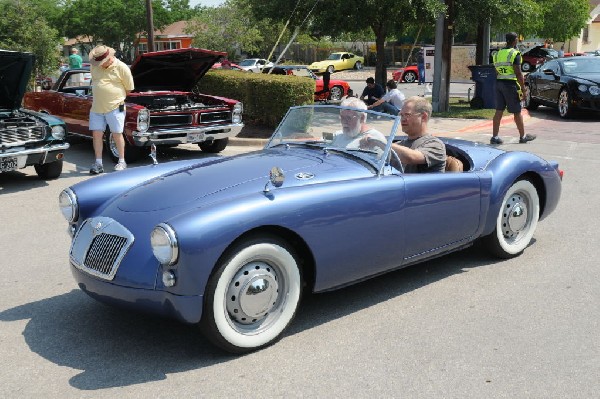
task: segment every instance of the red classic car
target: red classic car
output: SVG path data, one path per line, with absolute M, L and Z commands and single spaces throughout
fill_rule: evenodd
M 125 136 L 126 140 L 126 162 L 133 162 L 148 154 L 151 144 L 169 146 L 187 143 L 197 143 L 202 151 L 214 153 L 222 151 L 226 147 L 229 138 L 237 135 L 243 126 L 242 119 L 242 102 L 221 97 L 199 94 L 192 91 L 198 81 L 225 53 L 193 48 L 179 49 L 140 54 L 131 66 L 135 87 L 126 100 Z M 59 116 L 67 123 L 69 133 L 92 138 L 88 126 L 89 112 L 92 102 L 92 87 L 82 78 L 90 73 L 88 68 L 65 70 L 51 89 L 40 92 L 29 92 L 24 95 L 24 108 Z M 106 146 L 113 161 L 118 161 L 118 153 L 111 134 L 105 134 Z
M 392 72 L 392 79 L 398 83 L 406 82 L 407 83 L 412 83 L 418 80 L 418 67 L 415 65 L 411 65 L 403 68 L 398 69 Z
M 329 91 L 323 91 L 324 86 L 324 82 L 323 78 L 319 77 L 306 66 L 302 65 L 279 65 L 273 68 L 264 68 L 262 73 L 269 73 L 271 69 L 273 69 L 272 74 L 286 75 L 290 75 L 310 78 L 315 80 L 315 92 L 314 101 L 339 101 L 344 96 L 348 95 L 350 86 L 346 81 L 334 79 L 329 80 Z

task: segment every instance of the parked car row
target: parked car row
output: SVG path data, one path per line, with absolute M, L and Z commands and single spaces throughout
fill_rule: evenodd
M 172 146 L 185 143 L 196 143 L 205 152 L 216 153 L 225 149 L 230 137 L 236 136 L 243 127 L 242 116 L 243 107 L 240 101 L 191 92 L 198 81 L 224 53 L 193 48 L 180 49 L 146 53 L 139 55 L 131 66 L 135 87 L 126 100 L 126 115 L 124 135 L 126 146 L 126 162 L 131 163 L 147 155 L 152 145 L 159 146 Z M 40 92 L 27 92 L 24 97 L 25 108 L 61 117 L 66 123 L 70 134 L 91 138 L 91 133 L 88 128 L 88 117 L 92 102 L 91 86 L 81 77 L 89 74 L 89 69 L 66 69 L 51 89 Z M 113 160 L 118 160 L 118 153 L 112 134 L 105 134 L 106 145 Z
M 349 94 L 350 87 L 349 83 L 343 80 L 335 79 L 329 79 L 328 83 L 328 87 L 325 91 L 325 80 L 321 77 L 319 77 L 307 67 L 302 65 L 283 65 L 272 68 L 267 68 L 263 69 L 263 73 L 268 73 L 291 76 L 306 77 L 315 80 L 315 91 L 314 100 L 315 102 L 324 101 L 338 101 Z

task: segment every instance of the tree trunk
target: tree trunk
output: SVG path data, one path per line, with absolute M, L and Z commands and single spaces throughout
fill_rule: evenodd
M 387 73 L 385 55 L 385 45 L 386 31 L 382 26 L 372 27 L 376 37 L 376 51 L 377 57 L 376 64 L 375 77 L 375 81 L 383 87 L 384 87 L 387 80 Z

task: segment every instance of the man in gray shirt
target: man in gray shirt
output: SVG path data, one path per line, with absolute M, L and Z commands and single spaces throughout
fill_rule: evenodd
M 444 143 L 439 139 L 431 135 L 427 131 L 427 125 L 432 113 L 432 107 L 430 102 L 422 97 L 415 96 L 406 100 L 400 113 L 402 130 L 407 134 L 408 138 L 402 142 L 393 144 L 392 148 L 399 157 L 404 167 L 404 173 L 439 172 L 444 172 L 446 164 L 446 151 Z

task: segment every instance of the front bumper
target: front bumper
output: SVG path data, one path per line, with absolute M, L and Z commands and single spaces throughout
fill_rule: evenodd
M 152 143 L 159 145 L 162 144 L 173 144 L 198 143 L 238 136 L 244 126 L 243 122 L 238 124 L 217 125 L 202 127 L 200 126 L 196 127 L 174 128 L 154 129 L 144 132 L 134 131 L 132 137 L 136 146 L 148 146 Z
M 163 291 L 136 288 L 121 286 L 108 281 L 100 280 L 80 270 L 71 263 L 71 271 L 80 289 L 94 299 L 107 304 L 140 312 L 144 312 L 175 319 L 185 323 L 195 324 L 201 321 L 203 302 L 203 296 L 182 296 Z
M 19 169 L 29 165 L 42 164 L 53 162 L 63 158 L 62 152 L 68 149 L 70 145 L 66 143 L 50 144 L 35 148 L 24 148 L 23 146 L 15 147 L 11 147 L 4 149 L 0 149 L 0 158 L 5 158 L 9 157 L 13 158 L 17 158 L 18 165 L 17 168 Z

